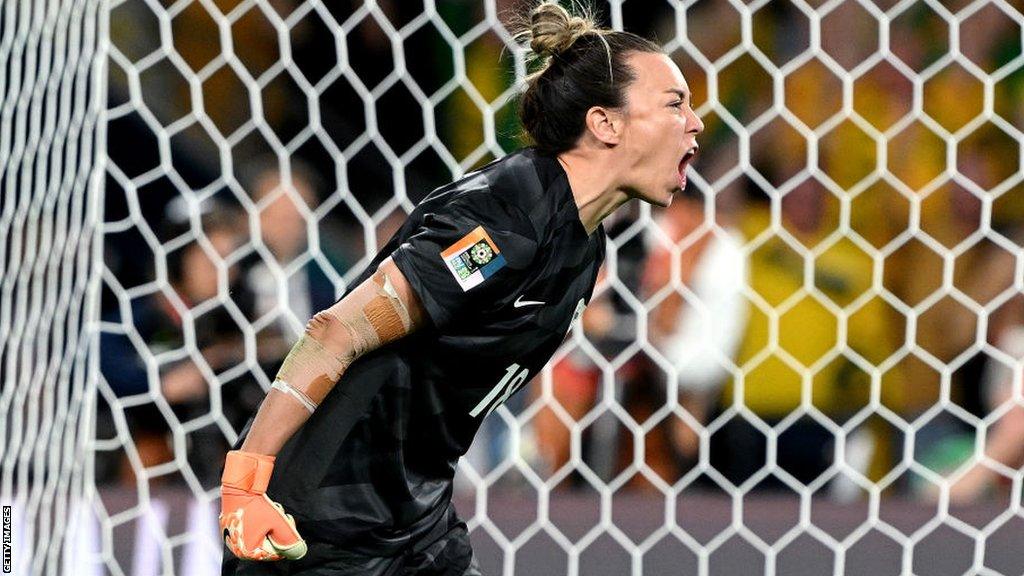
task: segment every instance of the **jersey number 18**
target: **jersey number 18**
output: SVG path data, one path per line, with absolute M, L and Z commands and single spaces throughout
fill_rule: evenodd
M 471 417 L 476 417 L 487 407 L 486 416 L 499 405 L 503 403 L 524 384 L 528 377 L 529 371 L 526 367 L 521 369 L 519 363 L 514 363 L 507 368 L 506 373 L 496 385 L 473 409 L 470 413 Z

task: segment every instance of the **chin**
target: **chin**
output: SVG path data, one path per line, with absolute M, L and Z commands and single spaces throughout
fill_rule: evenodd
M 644 202 L 655 206 L 666 207 L 671 204 L 674 196 L 681 191 L 677 182 L 673 185 L 654 186 L 647 188 L 636 188 L 631 196 Z
M 636 198 L 648 204 L 661 207 L 666 207 L 671 204 L 674 194 L 670 193 L 666 193 L 661 195 L 653 194 L 645 194 L 636 196 Z
M 673 188 L 668 188 L 659 194 L 649 194 L 644 196 L 643 200 L 652 205 L 663 207 L 668 207 L 672 202 L 675 195 L 681 191 L 677 186 Z
M 676 195 L 682 193 L 682 187 L 681 189 L 677 183 L 668 187 L 663 197 L 663 202 L 660 202 L 659 205 L 666 207 L 670 205 Z

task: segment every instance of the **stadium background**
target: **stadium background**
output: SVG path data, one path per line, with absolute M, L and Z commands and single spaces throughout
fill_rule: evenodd
M 1000 2 L 636 1 L 598 5 L 605 23 L 658 39 L 683 70 L 706 128 L 688 190 L 668 211 L 632 204 L 605 224 L 611 241 L 607 273 L 581 324 L 546 373 L 490 418 L 460 473 L 456 500 L 488 574 L 824 574 L 828 573 L 1019 574 L 1024 417 L 1020 364 L 1024 354 L 1024 224 L 1022 3 Z M 432 189 L 523 144 L 515 116 L 516 73 L 525 70 L 503 26 L 517 2 L 126 0 L 109 4 L 98 382 L 94 441 L 89 444 L 88 504 L 75 519 L 75 574 L 213 573 L 217 567 L 216 494 L 224 452 L 260 400 L 279 363 L 311 314 L 333 302 L 414 205 Z

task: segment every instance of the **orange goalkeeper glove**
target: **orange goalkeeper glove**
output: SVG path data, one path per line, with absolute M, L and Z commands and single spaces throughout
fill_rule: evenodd
M 284 559 L 295 560 L 303 557 L 307 550 L 306 544 L 297 531 L 293 517 L 284 513 L 283 507 L 269 498 L 265 493 L 273 468 L 275 457 L 232 449 L 227 455 L 221 485 L 222 510 L 218 520 L 227 546 L 236 557 L 246 560 L 273 561 Z

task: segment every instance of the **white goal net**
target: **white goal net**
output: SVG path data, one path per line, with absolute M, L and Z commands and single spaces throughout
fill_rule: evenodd
M 1024 5 L 1018 0 L 687 0 L 595 2 L 605 25 L 654 38 L 683 70 L 706 128 L 687 189 L 667 210 L 633 203 L 605 223 L 609 239 L 606 272 L 584 317 L 541 376 L 489 416 L 457 476 L 455 500 L 485 574 L 1020 574 L 1024 451 L 1024 156 Z M 222 460 L 309 317 L 337 299 L 416 204 L 432 189 L 524 144 L 515 115 L 526 64 L 507 27 L 515 0 L 11 0 L 0 6 L 0 283 L 0 498 L 5 506 L 4 561 L 17 574 L 219 574 L 221 547 L 216 521 Z
M 106 32 L 99 3 L 63 0 L 44 2 L 17 1 L 0 4 L 0 274 L 0 502 L 3 506 L 2 574 L 53 573 L 60 564 L 70 516 L 87 504 L 83 499 L 89 473 L 84 455 L 90 443 L 93 411 L 89 399 L 96 387 L 97 357 L 95 321 L 98 316 L 102 182 L 104 91 L 101 54 Z

